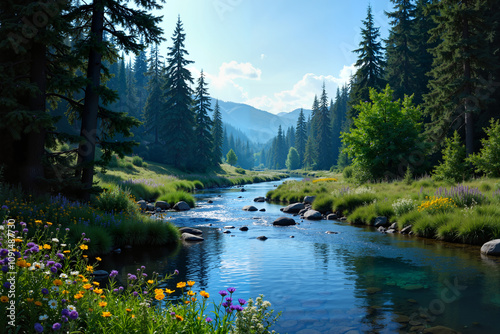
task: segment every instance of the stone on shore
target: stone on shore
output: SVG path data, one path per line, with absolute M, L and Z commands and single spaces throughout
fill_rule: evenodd
M 336 220 L 338 218 L 336 214 L 332 213 L 327 215 L 327 220 Z
M 322 215 L 319 211 L 313 210 L 311 209 L 304 213 L 304 218 L 310 220 L 320 220 L 322 219 Z
M 140 207 L 141 210 L 145 210 L 147 209 L 147 205 L 148 203 L 144 200 L 141 200 L 137 201 L 137 203 Z
M 166 210 L 170 209 L 170 206 L 168 202 L 162 201 L 156 201 L 155 206 L 155 208 L 160 208 L 162 210 Z
M 305 205 L 302 203 L 294 203 L 285 207 L 282 211 L 285 213 L 297 213 L 301 211 L 301 210 L 305 208 Z
M 303 203 L 308 204 L 312 204 L 316 197 L 317 196 L 305 196 L 303 200 Z
M 264 197 L 256 197 L 255 199 L 254 197 L 254 202 L 265 202 L 266 200 L 266 198 Z
M 277 218 L 273 223 L 273 225 L 278 226 L 287 226 L 296 225 L 296 223 L 294 219 L 286 217 L 279 217 L 281 218 Z
M 190 206 L 184 201 L 179 201 L 181 202 L 177 202 L 173 207 L 174 210 L 179 211 L 186 211 L 190 210 Z
M 387 221 L 387 217 L 384 216 L 380 216 L 375 218 L 374 226 L 377 227 L 382 226 L 386 226 L 388 222 Z
M 489 241 L 482 245 L 480 252 L 487 255 L 500 256 L 500 239 L 495 239 L 490 241 Z

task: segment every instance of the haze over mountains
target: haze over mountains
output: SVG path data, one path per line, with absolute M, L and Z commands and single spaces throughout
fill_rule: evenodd
M 255 108 L 249 105 L 241 103 L 229 102 L 218 100 L 223 122 L 230 125 L 246 134 L 249 139 L 257 143 L 266 143 L 277 135 L 279 125 L 284 131 L 291 126 L 295 127 L 300 113 L 300 108 L 289 112 L 284 112 L 277 114 L 273 114 L 269 112 Z M 307 120 L 312 111 L 308 109 L 304 109 L 304 115 Z M 212 109 L 215 105 L 215 99 L 212 99 Z

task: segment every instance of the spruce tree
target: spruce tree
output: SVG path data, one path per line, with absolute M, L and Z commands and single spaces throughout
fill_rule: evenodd
M 394 11 L 385 13 L 390 20 L 391 27 L 389 37 L 386 41 L 386 47 L 387 69 L 386 73 L 388 83 L 394 90 L 394 98 L 401 99 L 406 95 L 410 96 L 415 92 L 416 84 L 414 74 L 416 70 L 417 62 L 415 51 L 416 40 L 414 35 L 415 33 L 414 27 L 416 7 L 411 0 L 390 0 L 394 5 Z
M 148 71 L 148 65 L 147 58 L 145 50 L 141 50 L 135 58 L 134 65 L 134 75 L 136 91 L 138 110 L 143 110 L 147 96 L 146 86 L 148 82 L 146 75 Z
M 224 136 L 222 118 L 218 101 L 217 99 L 214 109 L 213 117 L 212 122 L 212 127 L 211 131 L 213 140 L 212 159 L 213 165 L 217 166 L 222 163 L 223 146 Z
M 316 156 L 316 161 L 317 163 L 316 168 L 328 171 L 333 164 L 333 157 L 332 136 L 330 114 L 328 103 L 328 99 L 325 88 L 325 84 L 323 82 L 322 94 L 319 103 L 319 108 L 312 123 L 316 126 L 314 134 L 317 155 Z
M 213 138 L 211 130 L 213 124 L 208 114 L 208 113 L 212 111 L 210 104 L 211 104 L 203 73 L 203 69 L 198 80 L 198 85 L 196 89 L 194 101 L 195 125 L 195 136 L 196 150 L 195 148 L 196 165 L 197 169 L 204 170 L 212 164 L 213 158 Z
M 303 111 L 301 108 L 297 122 L 295 138 L 295 148 L 296 148 L 299 155 L 300 166 L 302 166 L 304 159 L 305 148 L 307 139 L 307 132 L 305 119 Z
M 430 51 L 434 56 L 433 68 L 430 73 L 431 79 L 429 83 L 430 91 L 425 97 L 425 111 L 432 118 L 426 129 L 430 140 L 440 146 L 452 127 L 458 127 L 465 123 L 465 143 L 467 155 L 473 154 L 474 148 L 474 114 L 479 114 L 484 107 L 486 96 L 482 93 L 485 88 L 485 72 L 492 71 L 497 67 L 493 54 L 491 40 L 492 35 L 491 26 L 487 20 L 489 12 L 496 9 L 490 8 L 485 0 L 470 0 L 458 2 L 449 0 L 442 0 L 434 6 L 439 11 L 439 16 L 434 17 L 438 26 L 431 31 L 431 41 L 440 41 L 439 45 Z
M 381 90 L 385 87 L 384 74 L 385 61 L 383 60 L 382 47 L 380 40 L 380 28 L 375 28 L 371 7 L 369 4 L 367 11 L 367 19 L 362 21 L 364 26 L 361 30 L 362 39 L 359 45 L 361 47 L 352 52 L 359 54 L 358 59 L 355 64 L 357 68 L 354 81 L 351 87 L 351 105 L 356 105 L 360 102 L 370 100 L 369 88 L 373 88 L 377 90 Z M 351 109 L 350 118 L 356 117 L 356 109 Z
M 341 91 L 338 87 L 336 96 L 335 101 L 332 106 L 330 112 L 331 117 L 332 139 L 332 155 L 334 158 L 334 164 L 338 165 L 337 161 L 341 148 L 342 144 L 340 134 L 344 130 L 344 126 L 346 122 L 347 111 L 348 105 L 348 99 L 349 99 L 347 86 L 343 86 Z
M 185 67 L 193 62 L 184 58 L 189 54 L 184 48 L 185 35 L 182 23 L 179 16 L 172 39 L 174 45 L 168 48 L 169 51 L 167 60 L 168 64 L 166 70 L 166 81 L 164 87 L 165 97 L 165 103 L 162 109 L 162 113 L 161 136 L 164 143 L 165 155 L 165 159 L 166 163 L 181 169 L 192 168 L 194 149 L 194 138 L 195 118 L 192 109 L 192 90 L 189 85 L 194 83 L 190 71 Z
M 144 129 L 146 133 L 151 133 L 154 138 L 154 144 L 159 144 L 159 128 L 161 121 L 161 116 L 160 112 L 163 104 L 162 101 L 162 90 L 163 82 L 161 58 L 158 49 L 158 44 L 155 44 L 151 51 L 151 55 L 149 59 L 149 69 L 146 76 L 149 78 L 148 87 L 149 94 L 146 100 L 143 113 L 144 125 Z

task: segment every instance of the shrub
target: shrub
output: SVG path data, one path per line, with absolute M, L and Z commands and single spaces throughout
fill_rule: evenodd
M 465 161 L 466 155 L 466 151 L 464 146 L 457 131 L 455 131 L 453 138 L 445 138 L 445 146 L 442 152 L 443 160 L 434 170 L 434 176 L 436 180 L 444 180 L 448 179 L 456 182 L 460 182 L 469 178 L 470 176 L 468 163 Z
M 119 163 L 119 157 L 116 155 L 112 155 L 110 160 L 108 164 L 109 167 L 114 168 L 118 168 L 120 164 Z
M 342 172 L 344 179 L 349 179 L 353 177 L 353 167 L 351 166 L 346 166 L 343 170 Z
M 242 168 L 239 167 L 235 169 L 235 172 L 239 174 L 246 174 L 246 170 Z
M 138 156 L 134 156 L 132 159 L 133 166 L 134 165 L 140 167 L 142 167 L 144 163 L 144 162 L 142 158 Z
M 116 187 L 112 189 L 105 191 L 98 196 L 93 203 L 94 207 L 105 212 L 123 212 L 132 214 L 138 212 L 138 207 L 131 195 L 129 189 L 123 189 L 120 187 Z
M 403 198 L 396 200 L 392 205 L 392 207 L 396 216 L 401 216 L 407 213 L 416 209 L 417 205 L 414 200 L 413 200 L 409 198 Z
M 312 204 L 312 208 L 323 213 L 330 211 L 332 211 L 334 201 L 334 197 L 326 195 L 321 195 L 316 197 Z
M 491 177 L 496 177 L 500 176 L 500 159 L 497 158 L 500 156 L 500 121 L 498 120 L 491 119 L 490 123 L 490 127 L 485 129 L 488 138 L 481 139 L 482 147 L 479 153 L 475 153 L 468 157 L 466 161 L 473 164 L 477 173 L 483 173 Z

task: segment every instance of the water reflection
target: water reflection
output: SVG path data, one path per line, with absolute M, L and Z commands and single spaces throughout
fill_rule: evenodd
M 491 333 L 500 327 L 500 321 L 497 316 L 500 311 L 500 263 L 499 259 L 481 258 L 478 247 L 457 245 L 397 235 L 382 235 L 370 228 L 350 226 L 344 223 L 327 221 L 312 222 L 296 220 L 301 224 L 289 227 L 273 227 L 272 221 L 283 214 L 279 211 L 280 206 L 267 203 L 253 203 L 253 197 L 263 196 L 275 183 L 246 186 L 247 192 L 231 191 L 210 191 L 197 195 L 199 207 L 189 212 L 172 214 L 172 219 L 177 225 L 196 227 L 202 230 L 205 242 L 179 245 L 177 249 L 133 249 L 104 258 L 102 269 L 119 269 L 122 278 L 143 264 L 152 272 L 170 273 L 178 268 L 180 276 L 169 282 L 171 289 L 177 281 L 196 280 L 196 290 L 206 289 L 216 301 L 218 290 L 233 286 L 237 288 L 237 298 L 255 297 L 263 293 L 276 310 L 283 311 L 283 316 L 275 328 L 279 333 L 346 333 L 350 331 L 384 333 L 407 332 L 420 326 L 444 325 L 466 333 Z M 247 212 L 242 210 L 243 205 L 254 205 L 260 208 L 265 208 L 267 212 Z M 224 225 L 236 225 L 231 234 L 222 234 Z M 255 238 L 265 234 L 269 239 L 263 242 Z M 242 226 L 248 226 L 250 231 L 242 232 L 237 229 Z M 334 230 L 339 234 L 324 234 Z

